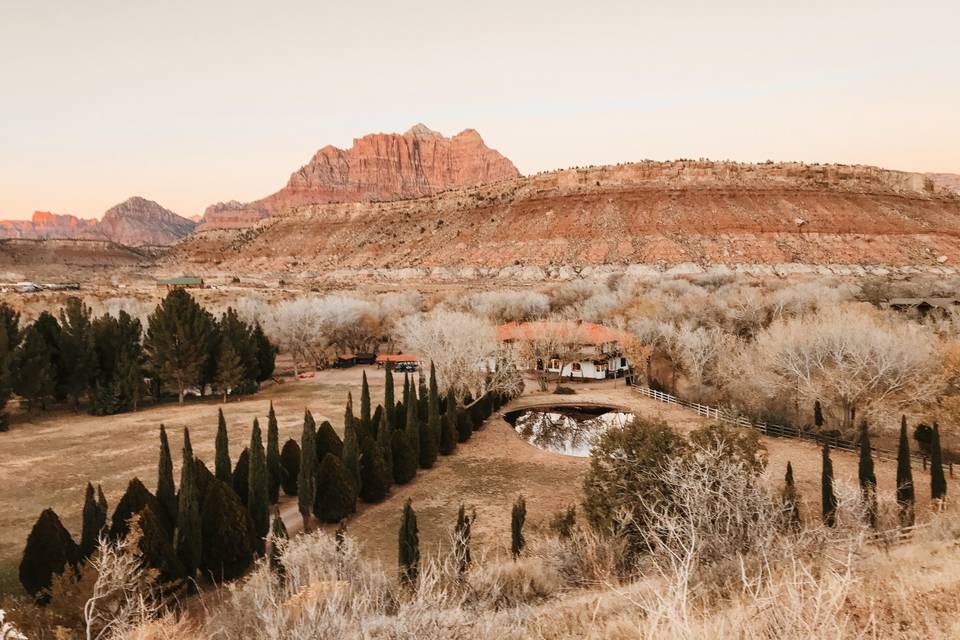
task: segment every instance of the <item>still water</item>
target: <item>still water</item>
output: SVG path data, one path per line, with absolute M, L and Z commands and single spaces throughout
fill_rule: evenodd
M 575 406 L 558 406 L 511 412 L 505 416 L 507 421 L 512 424 L 519 435 L 532 444 L 547 451 L 581 457 L 588 456 L 595 440 L 608 429 L 622 426 L 632 419 L 633 415 L 613 407 Z

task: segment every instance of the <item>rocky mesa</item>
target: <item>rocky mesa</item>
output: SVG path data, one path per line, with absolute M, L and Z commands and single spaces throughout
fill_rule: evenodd
M 320 149 L 308 163 L 292 174 L 285 187 L 271 195 L 251 203 L 228 202 L 212 205 L 206 212 L 202 229 L 243 228 L 272 215 L 277 215 L 294 208 L 315 204 L 390 201 L 434 195 L 448 189 L 473 186 L 516 178 L 520 174 L 510 160 L 486 145 L 477 131 L 468 128 L 449 139 L 419 123 L 403 134 L 391 133 L 370 134 L 354 140 L 350 150 L 327 145 Z
M 34 213 L 30 221 L 12 220 L 0 221 L 0 238 L 10 238 L 43 240 L 62 239 L 107 241 L 127 246 L 170 245 L 187 236 L 196 226 L 195 222 L 169 211 L 157 203 L 140 197 L 132 197 L 127 200 L 107 210 L 100 221 L 93 219 L 80 219 L 71 215 L 62 215 L 39 211 Z

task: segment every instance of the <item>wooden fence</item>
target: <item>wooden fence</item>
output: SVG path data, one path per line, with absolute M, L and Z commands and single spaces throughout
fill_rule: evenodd
M 813 441 L 820 445 L 826 444 L 833 448 L 859 452 L 859 443 L 832 436 L 827 436 L 795 427 L 779 425 L 760 421 L 753 421 L 743 416 L 735 415 L 718 408 L 681 399 L 675 396 L 640 385 L 632 385 L 633 389 L 640 394 L 663 403 L 684 407 L 693 410 L 699 415 L 724 423 L 755 430 L 770 436 L 795 438 Z M 871 447 L 874 455 L 877 459 L 897 461 L 897 451 L 881 448 Z M 911 451 L 912 464 L 926 469 L 928 465 L 927 456 L 923 453 Z M 949 463 L 949 475 L 953 477 L 953 464 Z

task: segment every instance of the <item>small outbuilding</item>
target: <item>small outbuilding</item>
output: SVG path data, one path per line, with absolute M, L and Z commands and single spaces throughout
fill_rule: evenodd
M 203 288 L 205 285 L 202 278 L 195 276 L 182 276 L 178 277 L 165 279 L 161 279 L 157 281 L 157 287 L 169 290 L 184 288 Z
M 376 357 L 376 363 L 379 368 L 383 368 L 405 372 L 412 372 L 417 371 L 419 364 L 419 356 L 407 354 L 381 354 Z

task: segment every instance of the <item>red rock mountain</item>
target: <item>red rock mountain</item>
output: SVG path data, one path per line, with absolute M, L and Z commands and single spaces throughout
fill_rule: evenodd
M 80 219 L 71 215 L 60 215 L 47 212 L 35 212 L 30 221 L 0 221 L 0 238 L 45 239 L 77 239 L 106 240 L 129 246 L 158 245 L 170 245 L 188 235 L 197 224 L 168 210 L 157 203 L 140 197 L 133 197 L 107 210 L 101 221 L 90 219 Z
M 258 201 L 246 204 L 236 202 L 220 203 L 207 208 L 204 228 L 232 228 L 246 226 L 259 219 L 310 204 L 388 201 L 416 198 L 435 194 L 451 188 L 466 187 L 516 178 L 520 175 L 511 161 L 496 151 L 488 148 L 475 130 L 469 128 L 449 139 L 419 123 L 403 134 L 371 134 L 355 140 L 351 148 L 344 150 L 328 145 L 319 150 L 309 162 L 293 174 L 283 189 Z
M 942 173 L 929 173 L 925 175 L 933 181 L 933 183 L 947 190 L 960 194 L 960 174 Z

